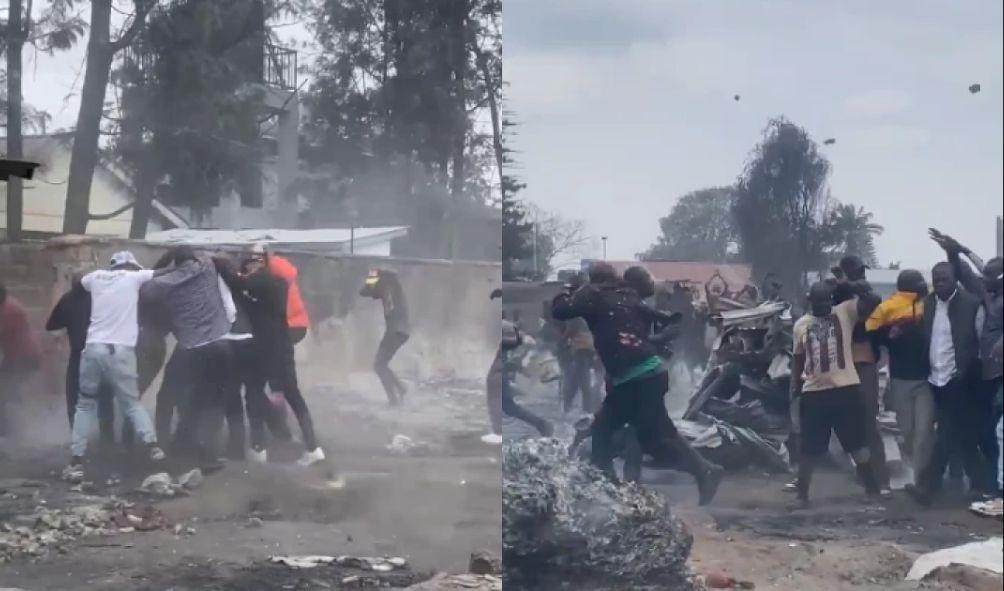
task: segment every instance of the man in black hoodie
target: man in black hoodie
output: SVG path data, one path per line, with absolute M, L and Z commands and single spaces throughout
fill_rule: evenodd
M 563 292 L 554 299 L 552 313 L 556 320 L 584 319 L 592 332 L 597 352 L 605 367 L 608 383 L 607 395 L 594 419 L 592 462 L 613 478 L 611 450 L 615 433 L 627 424 L 635 428 L 644 451 L 663 464 L 679 466 L 697 479 L 701 505 L 711 502 L 722 479 L 722 469 L 703 459 L 678 433 L 665 407 L 664 397 L 669 388 L 668 374 L 651 339 L 654 325 L 665 321 L 667 317 L 644 304 L 643 299 L 635 290 L 620 283 L 616 271 L 608 263 L 594 263 L 589 270 L 590 283 L 574 293 Z
M 236 276 L 226 265 L 217 260 L 217 268 L 233 292 L 244 299 L 243 305 L 251 325 L 254 346 L 272 394 L 284 397 L 298 420 L 306 450 L 297 463 L 306 467 L 325 460 L 325 455 L 317 440 L 311 415 L 299 388 L 294 355 L 286 311 L 287 307 L 288 286 L 284 280 L 271 273 L 268 268 L 267 254 L 263 252 L 254 252 L 243 265 L 245 273 Z M 252 458 L 256 461 L 267 461 L 264 426 L 266 409 L 250 411 Z M 260 403 L 260 397 L 254 396 L 249 402 Z
M 46 324 L 46 330 L 50 332 L 66 330 L 70 348 L 65 381 L 65 392 L 69 422 L 72 429 L 79 393 L 79 382 L 81 354 L 85 346 L 91 314 L 91 295 L 81 284 L 81 274 L 73 277 L 71 288 L 62 296 L 53 309 Z M 114 444 L 114 407 L 110 392 L 106 389 L 98 399 L 98 408 L 100 437 L 103 444 Z

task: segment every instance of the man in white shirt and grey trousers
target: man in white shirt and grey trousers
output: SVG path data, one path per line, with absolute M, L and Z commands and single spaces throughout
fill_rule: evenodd
M 929 381 L 934 394 L 938 427 L 935 450 L 927 467 L 920 470 L 916 487 L 908 487 L 907 491 L 921 504 L 928 504 L 933 496 L 940 489 L 949 458 L 955 453 L 962 460 L 974 493 L 986 492 L 993 483 L 984 482 L 987 472 L 984 459 L 978 448 L 979 425 L 982 418 L 979 412 L 977 381 L 980 377 L 979 336 L 983 322 L 980 300 L 959 287 L 954 270 L 948 262 L 941 262 L 932 268 L 933 293 L 925 301 L 923 323 L 930 366 Z
M 91 317 L 85 347 L 81 354 L 80 366 L 79 393 L 72 430 L 71 461 L 64 473 L 64 478 L 71 481 L 83 480 L 83 464 L 89 438 L 97 422 L 98 394 L 103 386 L 110 388 L 123 417 L 127 418 L 148 450 L 150 458 L 155 461 L 163 460 L 165 454 L 158 445 L 154 428 L 149 415 L 139 402 L 137 364 L 135 348 L 138 336 L 138 303 L 140 287 L 154 278 L 154 271 L 143 270 L 133 254 L 122 250 L 111 257 L 110 270 L 97 270 L 83 277 L 80 285 L 92 295 Z

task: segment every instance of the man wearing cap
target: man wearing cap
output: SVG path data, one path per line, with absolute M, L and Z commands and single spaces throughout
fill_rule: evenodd
M 91 294 L 91 314 L 85 346 L 81 354 L 79 384 L 80 390 L 72 430 L 71 461 L 64 473 L 65 479 L 79 482 L 83 477 L 83 464 L 89 437 L 98 418 L 98 395 L 103 385 L 110 388 L 119 406 L 141 440 L 147 446 L 150 459 L 157 461 L 164 460 L 164 453 L 157 444 L 156 435 L 150 417 L 139 401 L 137 378 L 136 344 L 138 337 L 138 303 L 140 287 L 154 279 L 154 271 L 143 270 L 131 252 L 121 251 L 112 256 L 109 270 L 98 270 L 85 275 L 81 280 L 81 286 Z
M 890 494 L 890 478 L 884 444 L 878 422 L 879 404 L 880 399 L 878 366 L 879 354 L 872 339 L 865 327 L 867 315 L 858 319 L 853 329 L 852 342 L 852 352 L 854 364 L 860 380 L 860 389 L 868 409 L 866 429 L 867 440 L 875 473 L 884 496 Z M 834 290 L 834 305 L 838 305 L 855 296 L 850 286 L 854 285 L 858 289 L 871 290 L 866 279 L 866 272 L 869 268 L 857 255 L 847 255 L 840 260 L 838 269 L 834 269 L 835 275 L 843 276 L 847 281 L 839 283 Z
M 406 302 L 403 290 L 397 275 L 393 271 L 381 269 L 373 271 L 369 274 L 359 296 L 381 300 L 385 319 L 386 329 L 377 351 L 374 362 L 374 370 L 381 382 L 391 406 L 400 405 L 408 390 L 388 365 L 399 350 L 410 338 L 410 327 Z

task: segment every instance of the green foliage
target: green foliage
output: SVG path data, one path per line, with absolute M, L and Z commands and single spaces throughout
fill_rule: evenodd
M 877 267 L 878 261 L 874 238 L 884 232 L 884 228 L 873 221 L 874 215 L 861 207 L 857 207 L 852 204 L 838 204 L 827 213 L 823 229 L 825 248 L 829 258 L 828 263 L 833 264 L 846 254 L 855 254 L 871 267 Z
M 730 246 L 737 240 L 737 232 L 732 215 L 735 193 L 734 187 L 715 187 L 691 192 L 678 199 L 667 217 L 660 218 L 661 233 L 657 243 L 639 257 L 643 260 L 654 261 L 702 261 L 722 263 L 730 262 Z
M 122 106 L 122 134 L 114 147 L 136 178 L 144 158 L 157 170 L 166 190 L 159 196 L 174 204 L 190 206 L 196 211 L 205 211 L 218 204 L 221 195 L 235 187 L 247 204 L 260 205 L 261 183 L 259 173 L 262 152 L 260 123 L 264 116 L 262 88 L 257 85 L 265 37 L 260 10 L 251 0 L 219 0 L 212 2 L 179 3 L 151 14 L 137 51 L 142 58 L 142 70 L 138 60 L 126 61 L 118 76 L 129 85 Z

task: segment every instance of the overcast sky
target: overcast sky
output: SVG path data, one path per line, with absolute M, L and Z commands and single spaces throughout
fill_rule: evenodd
M 939 254 L 925 236 L 929 225 L 957 235 L 980 253 L 993 254 L 995 239 L 994 217 L 1002 212 L 1002 51 L 1002 3 L 998 0 L 842 0 L 836 3 L 813 0 L 505 0 L 505 79 L 509 84 L 507 106 L 521 125 L 512 146 L 519 150 L 520 173 L 529 186 L 523 196 L 539 206 L 585 222 L 592 236 L 608 235 L 609 258 L 631 258 L 657 240 L 659 217 L 666 215 L 678 197 L 694 189 L 733 183 L 770 117 L 781 115 L 806 128 L 818 142 L 833 136 L 837 144 L 824 148 L 833 165 L 831 188 L 836 199 L 866 206 L 887 230 L 878 241 L 879 260 L 928 267 Z M 979 82 L 983 92 L 973 95 L 967 87 Z

